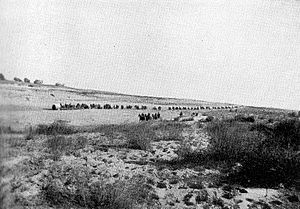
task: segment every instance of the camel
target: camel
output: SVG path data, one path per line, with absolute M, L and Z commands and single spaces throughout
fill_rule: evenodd
M 43 81 L 41 80 L 36 80 L 35 79 L 34 84 L 39 84 L 39 85 L 43 84 Z
M 23 81 L 19 78 L 15 77 L 14 77 L 14 81 L 21 82 Z
M 30 80 L 28 78 L 24 78 L 24 82 L 26 83 L 30 83 Z

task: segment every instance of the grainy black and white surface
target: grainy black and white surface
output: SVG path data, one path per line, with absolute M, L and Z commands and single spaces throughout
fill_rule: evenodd
M 246 209 L 251 208 L 299 208 L 300 170 L 300 58 L 300 0 L 234 0 L 230 1 L 178 0 L 145 1 L 125 0 L 84 0 L 80 1 L 62 0 L 42 0 L 38 1 L 22 0 L 0 0 L 0 208 L 104 208 L 236 208 Z

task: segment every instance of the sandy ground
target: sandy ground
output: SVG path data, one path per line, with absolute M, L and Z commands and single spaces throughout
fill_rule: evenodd
M 157 112 L 151 108 L 161 106 L 162 108 L 161 115 L 163 119 L 169 120 L 179 115 L 180 111 L 169 111 L 168 107 L 175 104 L 190 107 L 202 105 L 218 106 L 222 104 L 188 100 L 163 99 L 144 97 L 124 96 L 102 93 L 96 93 L 92 91 L 78 90 L 63 88 L 57 88 L 45 86 L 41 86 L 29 87 L 24 84 L 10 84 L 0 83 L 0 126 L 9 126 L 17 130 L 21 130 L 27 127 L 32 126 L 51 123 L 57 120 L 64 120 L 73 125 L 117 124 L 124 123 L 138 122 L 138 113 L 153 113 Z M 70 103 L 74 104 L 81 103 L 90 104 L 94 103 L 103 105 L 107 103 L 113 105 L 144 105 L 149 108 L 146 110 L 125 110 L 118 109 L 108 110 L 100 109 L 74 110 L 54 111 L 50 110 L 53 104 L 58 104 L 61 103 Z M 187 116 L 192 112 L 206 112 L 204 111 L 183 111 Z
M 151 143 L 152 149 L 148 151 L 119 148 L 100 149 L 90 145 L 80 150 L 78 156 L 70 155 L 66 156 L 62 156 L 60 160 L 55 162 L 52 160 L 45 158 L 45 149 L 44 144 L 47 137 L 40 136 L 26 142 L 29 143 L 14 157 L 8 158 L 3 164 L 7 169 L 18 171 L 17 173 L 8 175 L 1 181 L 13 185 L 15 194 L 20 202 L 30 208 L 41 208 L 46 207 L 40 198 L 40 195 L 46 178 L 53 178 L 49 172 L 51 165 L 55 164 L 67 168 L 83 168 L 92 174 L 90 182 L 105 181 L 110 184 L 120 180 L 125 181 L 136 176 L 141 176 L 151 181 L 152 183 L 147 184 L 152 190 L 157 207 L 154 208 L 171 208 L 175 209 L 188 208 L 238 208 L 242 209 L 255 208 L 284 208 L 288 206 L 281 207 L 277 206 L 271 203 L 273 202 L 283 204 L 279 190 L 269 189 L 266 196 L 266 189 L 262 188 L 245 188 L 236 186 L 229 189 L 224 185 L 217 186 L 209 179 L 220 174 L 218 170 L 207 169 L 200 167 L 189 168 L 182 166 L 174 169 L 167 166 L 159 168 L 154 164 L 158 159 L 171 160 L 177 157 L 176 151 L 180 145 L 180 141 L 160 141 Z M 74 138 L 81 137 L 85 137 L 93 144 L 112 144 L 102 133 L 81 133 L 68 136 Z M 190 143 L 194 145 L 196 149 L 204 149 L 208 144 L 209 137 L 199 129 L 193 134 L 193 138 L 186 139 Z M 25 174 L 24 165 L 31 165 L 30 168 L 34 171 Z M 42 164 L 38 165 L 40 169 L 35 169 L 37 159 L 44 159 Z M 24 151 L 30 149 L 25 147 L 31 147 L 31 152 Z M 5 135 L 4 137 L 12 137 L 12 135 Z
M 121 148 L 111 148 L 100 149 L 93 145 L 112 143 L 103 133 L 79 133 L 67 137 L 77 138 L 82 137 L 87 138 L 90 144 L 78 151 L 78 155 L 64 155 L 57 163 L 45 158 L 48 152 L 46 146 L 47 136 L 37 136 L 32 139 L 24 141 L 25 136 L 13 134 L 0 136 L 15 141 L 18 146 L 12 147 L 6 144 L 2 147 L 7 155 L 2 165 L 10 171 L 1 181 L 12 187 L 22 204 L 30 208 L 45 208 L 40 199 L 41 190 L 45 179 L 50 176 L 49 171 L 51 165 L 58 164 L 72 167 L 76 166 L 88 170 L 92 175 L 91 181 L 98 181 L 104 178 L 110 183 L 119 180 L 126 180 L 138 175 L 152 180 L 152 184 L 148 185 L 154 192 L 155 201 L 160 208 L 240 208 L 244 209 L 251 208 L 287 208 L 281 198 L 279 190 L 269 189 L 267 197 L 265 188 L 246 188 L 236 187 L 228 191 L 224 185 L 211 185 L 211 177 L 220 175 L 219 171 L 199 167 L 187 168 L 183 166 L 175 169 L 167 166 L 161 168 L 154 164 L 160 159 L 168 161 L 178 158 L 177 151 L 182 142 L 172 140 L 151 142 L 151 150 L 146 151 Z M 0 126 L 10 127 L 14 130 L 22 130 L 40 124 L 48 124 L 58 120 L 67 121 L 70 125 L 81 126 L 107 124 L 138 123 L 138 113 L 155 113 L 152 107 L 162 105 L 161 115 L 163 119 L 170 120 L 178 115 L 180 111 L 170 111 L 166 109 L 174 104 L 184 106 L 205 105 L 214 106 L 223 105 L 197 101 L 126 96 L 88 91 L 42 86 L 27 87 L 27 85 L 9 84 L 1 83 L 0 88 Z M 53 111 L 49 109 L 53 103 L 84 103 L 115 104 L 146 105 L 148 110 L 106 110 L 102 109 L 72 110 Z M 209 137 L 192 122 L 186 122 L 192 127 L 183 132 L 184 141 L 190 145 L 192 149 L 205 149 L 209 143 Z M 187 116 L 194 112 L 204 113 L 205 111 L 183 111 Z M 37 163 L 40 169 L 28 172 L 26 168 L 34 169 Z

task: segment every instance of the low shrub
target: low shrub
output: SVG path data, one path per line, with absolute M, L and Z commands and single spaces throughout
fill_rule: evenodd
M 232 161 L 233 164 L 242 157 L 250 153 L 255 152 L 257 148 L 261 142 L 258 132 L 255 131 L 249 132 L 249 124 L 237 123 L 234 122 L 228 123 L 220 121 L 215 122 L 211 123 L 206 127 L 206 130 L 211 137 L 209 148 L 210 153 L 211 151 L 211 156 L 214 156 L 215 160 L 220 160 L 227 159 L 227 161 Z
M 225 163 L 225 170 L 228 174 L 228 180 L 248 186 L 264 186 L 266 187 L 277 186 L 281 183 L 291 186 L 296 182 L 297 175 L 295 171 L 300 170 L 300 157 L 298 153 L 299 149 L 299 121 L 293 120 L 283 121 L 278 123 L 272 128 L 269 127 L 264 129 L 262 125 L 252 125 L 248 123 L 232 121 L 215 121 L 208 124 L 206 130 L 211 137 L 210 145 L 207 150 L 193 152 L 189 149 L 185 147 L 181 155 L 183 159 L 197 163 L 216 164 Z M 242 165 L 237 167 L 234 165 L 238 164 Z
M 52 137 L 47 139 L 46 143 L 48 148 L 50 152 L 53 156 L 54 160 L 58 160 L 66 151 L 71 145 L 71 140 L 70 140 L 64 136 L 54 136 Z
M 20 130 L 16 130 L 14 129 L 10 126 L 0 126 L 0 134 L 20 134 L 23 132 Z
M 9 137 L 11 138 L 7 139 L 7 143 L 9 144 L 11 148 L 18 148 L 25 147 L 27 145 L 27 141 L 23 138 L 17 137 Z
M 0 208 L 4 208 L 3 209 L 7 208 L 6 201 L 6 193 L 5 188 L 6 184 L 2 182 L 2 180 L 5 175 L 5 170 L 6 170 L 4 166 L 2 165 L 3 157 L 1 153 L 0 156 L 0 180 L 1 178 L 0 185 Z
M 31 125 L 28 129 L 28 130 L 25 131 L 27 132 L 25 138 L 26 140 L 30 140 L 33 139 L 34 135 L 34 131 L 32 126 Z
M 124 145 L 128 148 L 145 150 L 150 149 L 150 142 L 154 140 L 155 134 L 155 133 L 149 122 L 144 122 L 142 123 L 125 124 L 113 125 L 115 124 L 107 125 L 102 125 L 91 129 L 87 131 L 90 132 L 98 132 L 103 133 L 106 137 L 113 138 L 119 138 L 124 140 L 125 144 Z
M 295 151 L 299 151 L 300 145 L 300 121 L 297 119 L 283 119 L 285 120 L 278 121 L 273 124 L 269 125 L 269 124 L 260 123 L 256 124 L 251 127 L 251 130 L 256 130 L 266 135 L 268 139 L 264 142 L 266 146 L 276 147 L 280 148 L 291 149 Z
M 227 119 L 227 122 L 251 122 L 251 123 L 255 122 L 255 117 L 252 115 L 239 114 L 237 115 L 236 115 L 232 118 L 231 119 Z
M 147 188 L 145 179 L 140 176 L 133 177 L 125 182 L 121 181 L 116 181 L 113 183 L 106 183 L 102 180 L 96 181 L 91 181 L 91 176 L 86 167 L 56 164 L 50 168 L 50 174 L 45 181 L 45 184 L 42 189 L 44 198 L 48 204 L 55 206 L 62 207 L 84 208 L 115 209 L 137 208 L 139 204 L 143 204 L 150 203 L 149 198 L 150 187 Z
M 146 123 L 140 123 L 142 124 L 132 125 L 123 130 L 125 132 L 123 132 L 127 141 L 127 146 L 128 148 L 137 149 L 146 150 L 150 149 L 151 146 L 150 145 L 151 141 L 153 141 L 155 134 L 155 133 L 151 127 Z
M 213 116 L 209 116 L 206 118 L 206 122 L 210 122 L 214 120 L 214 117 Z
M 72 137 L 68 137 L 60 135 L 55 135 L 55 136 L 48 138 L 46 142 L 46 145 L 48 149 L 54 160 L 59 160 L 62 155 L 67 154 L 65 155 L 73 154 L 79 149 L 80 149 L 84 148 L 87 144 L 88 143 L 88 139 L 84 137 L 77 137 L 79 138 Z
M 275 124 L 273 131 L 273 135 L 270 137 L 269 142 L 276 146 L 283 147 L 287 149 L 291 148 L 296 151 L 299 151 L 300 147 L 300 123 L 299 119 L 288 119 L 278 122 L 280 123 Z
M 7 191 L 5 191 L 5 186 L 7 185 L 2 182 L 0 182 L 0 208 L 4 208 L 3 209 L 7 208 L 6 197 L 7 199 Z M 1 180 L 4 176 L 4 167 L 3 169 L 1 165 L 0 170 L 0 174 Z
M 62 122 L 57 122 L 57 121 L 50 124 L 42 124 L 38 125 L 35 131 L 36 134 L 52 135 L 65 134 L 65 135 L 77 133 L 78 131 L 75 127 L 69 126 L 66 123 Z

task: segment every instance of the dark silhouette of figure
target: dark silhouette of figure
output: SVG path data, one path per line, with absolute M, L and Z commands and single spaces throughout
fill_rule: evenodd
M 138 115 L 139 116 L 139 120 L 142 121 L 146 120 L 145 119 L 145 116 L 143 113 Z

